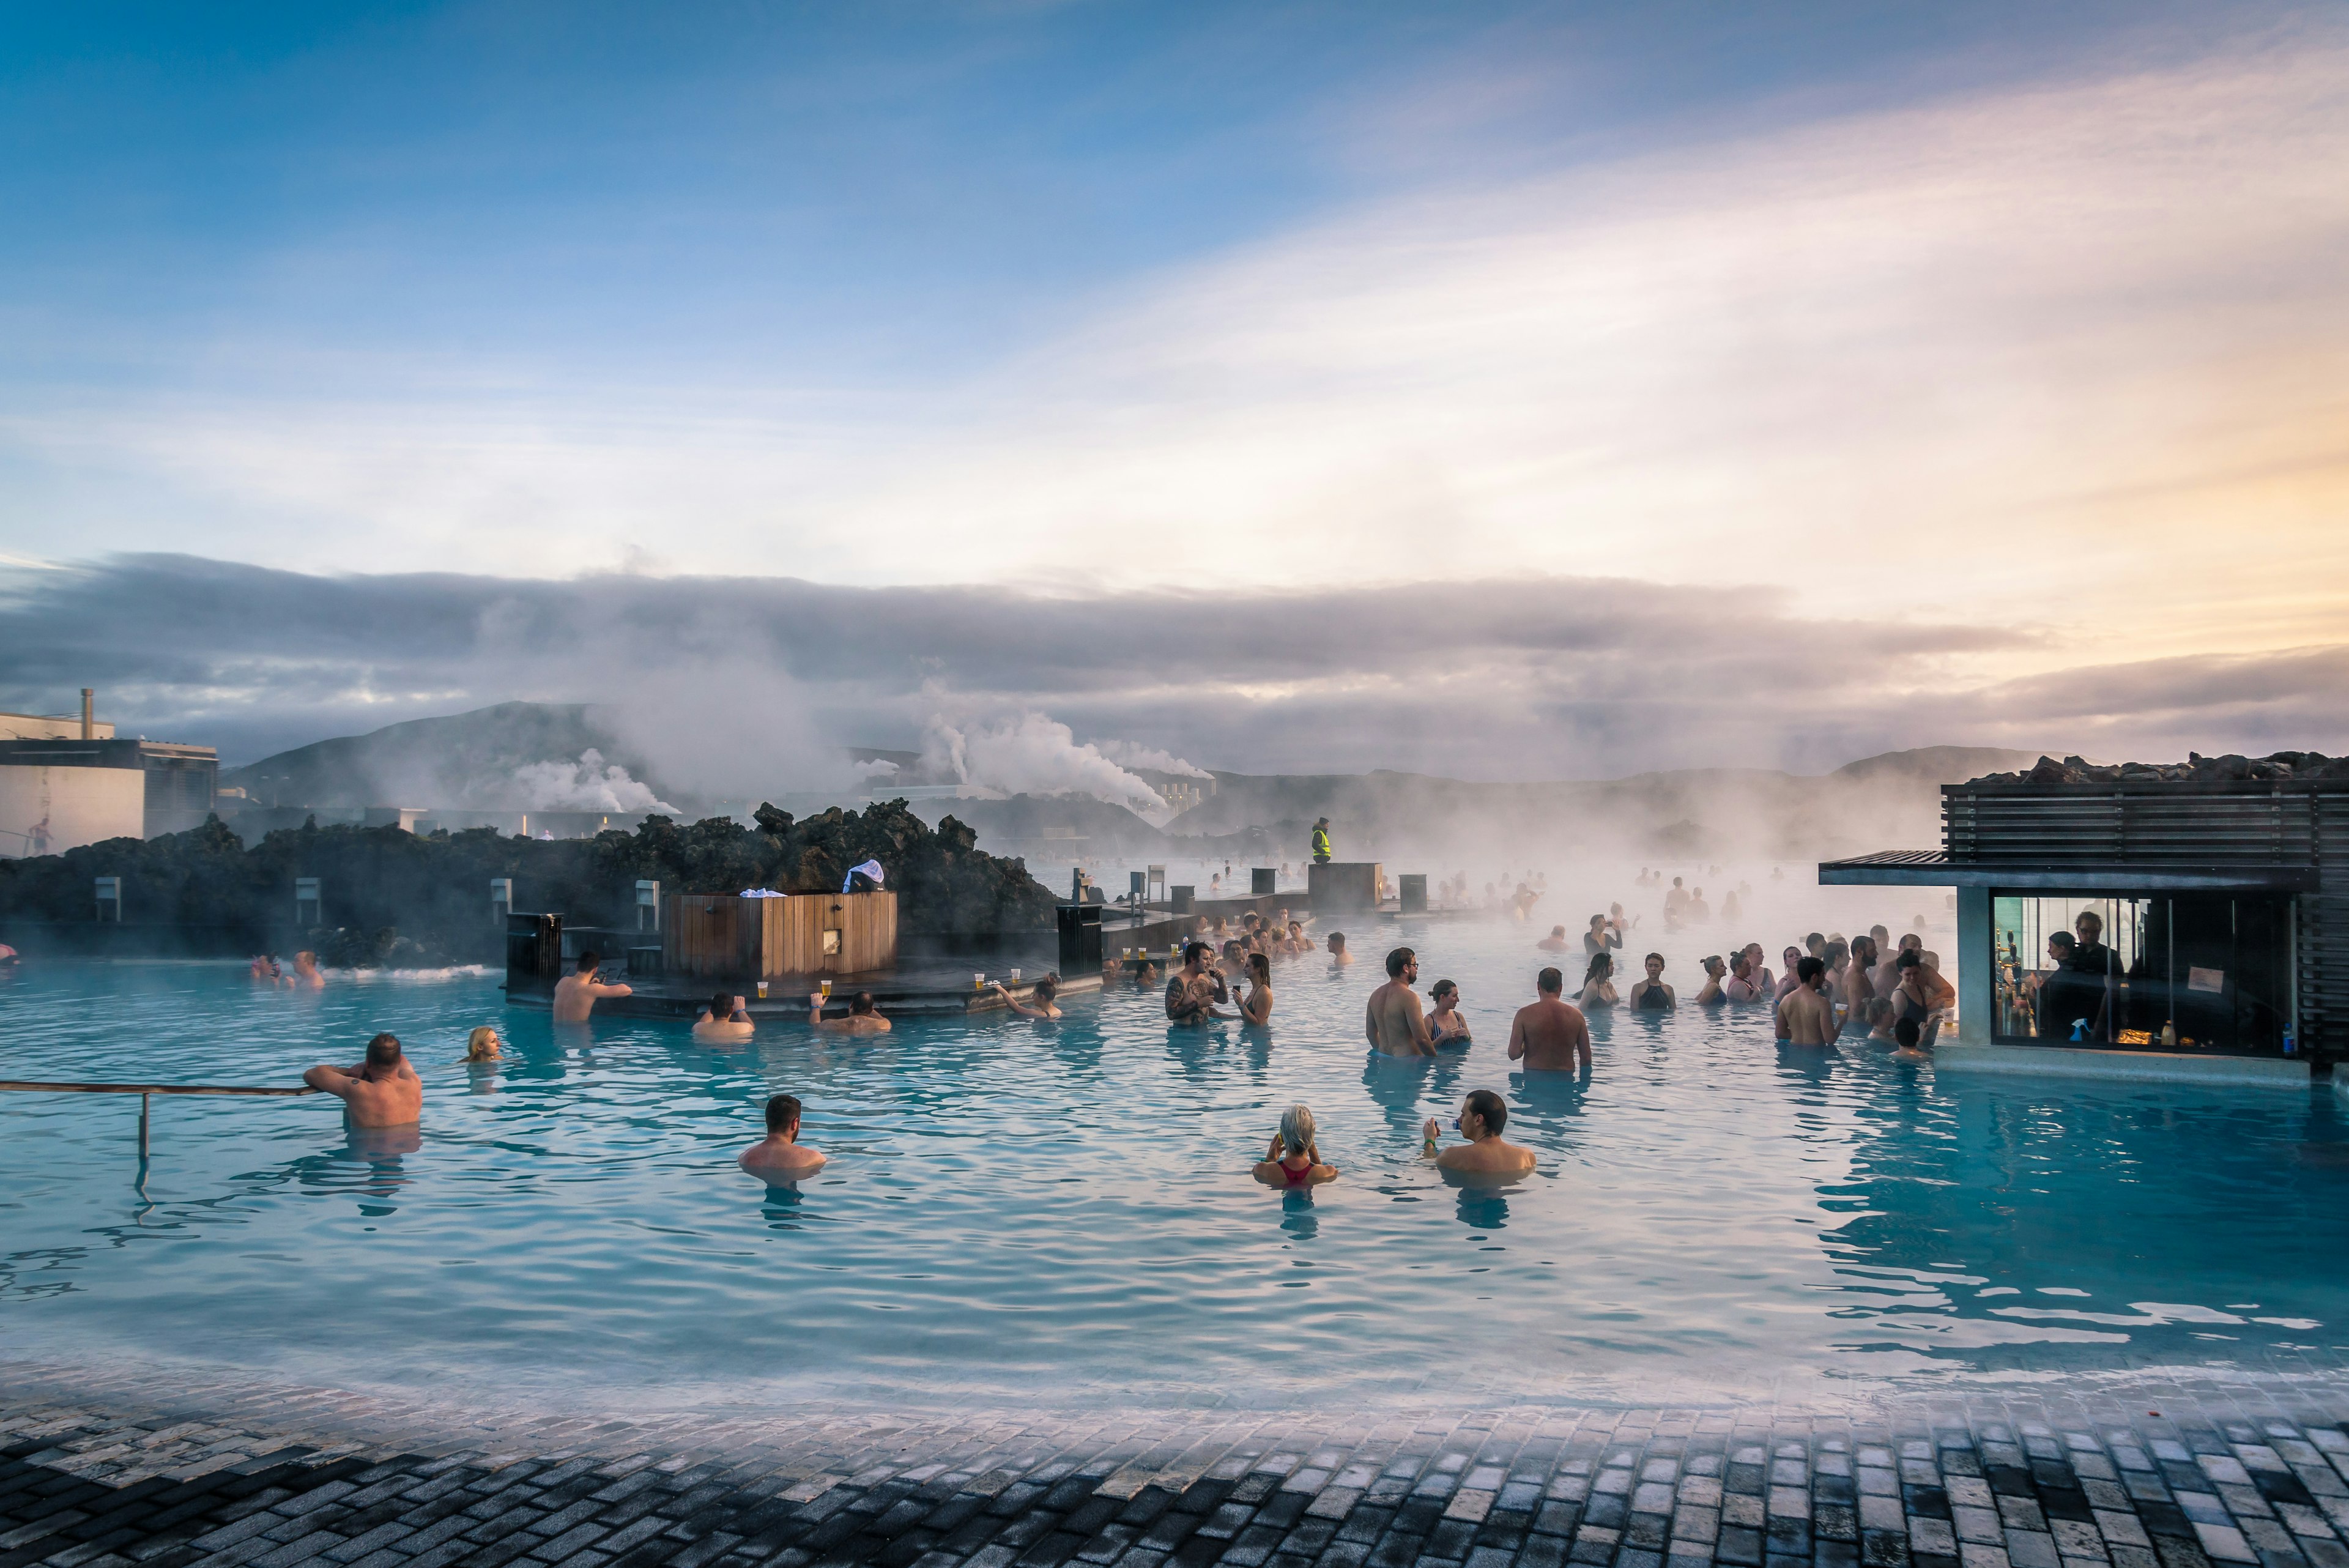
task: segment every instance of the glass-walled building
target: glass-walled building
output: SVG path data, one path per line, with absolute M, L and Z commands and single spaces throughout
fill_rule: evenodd
M 1959 920 L 1959 1044 L 2330 1062 L 2349 1048 L 2349 766 L 2295 753 L 2258 763 L 2233 758 L 2172 768 L 2094 768 L 2074 762 L 1944 787 L 1944 848 L 1887 853 L 1821 865 L 1822 884 L 1942 886 L 1956 889 Z

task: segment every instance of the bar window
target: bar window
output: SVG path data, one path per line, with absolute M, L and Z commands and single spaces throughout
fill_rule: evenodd
M 2265 1054 L 2282 1053 L 2290 1020 L 2290 901 L 2276 897 L 2191 896 L 1993 896 L 1992 904 L 1996 1037 L 2086 1046 Z

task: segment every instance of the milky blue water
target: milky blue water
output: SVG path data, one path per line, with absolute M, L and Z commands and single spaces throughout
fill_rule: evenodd
M 1282 963 L 1271 1029 L 1170 1030 L 1154 992 L 1076 996 L 1061 1023 L 908 1021 L 885 1039 L 852 1042 L 781 1023 L 740 1048 L 698 1046 L 682 1025 L 614 1019 L 558 1030 L 544 1012 L 507 1008 L 492 975 L 341 978 L 323 994 L 255 992 L 239 966 L 36 964 L 0 985 L 0 1077 L 288 1083 L 316 1060 L 352 1061 L 378 1028 L 401 1034 L 427 1085 L 416 1138 L 348 1133 L 332 1099 L 157 1101 L 153 1162 L 138 1186 L 135 1100 L 0 1095 L 0 1337 L 9 1355 L 67 1362 L 175 1361 L 444 1390 L 776 1390 L 858 1398 L 1155 1402 L 1423 1399 L 1473 1393 L 1606 1399 L 2217 1366 L 2261 1375 L 2333 1367 L 2349 1316 L 2349 1136 L 2328 1094 L 2103 1088 L 2080 1081 L 1943 1083 L 1863 1044 L 1811 1054 L 1775 1047 L 1760 1014 L 1599 1015 L 1591 1079 L 1512 1074 L 1503 1054 L 1509 1012 L 1530 994 L 1535 932 L 1490 922 L 1408 922 L 1429 983 L 1457 978 L 1477 1040 L 1465 1056 L 1421 1066 L 1369 1058 L 1359 1022 L 1388 933 L 1358 940 L 1367 961 L 1337 975 L 1318 957 Z M 1502 1091 L 1539 1172 L 1500 1191 L 1455 1188 L 1419 1158 L 1418 1125 L 1476 1086 Z M 799 1189 L 769 1189 L 733 1166 L 776 1091 L 800 1095 L 828 1169 Z M 1247 1175 L 1283 1106 L 1309 1103 L 1342 1179 L 1308 1196 L 1261 1189 Z M 467 1029 L 487 1021 L 506 1031 L 511 1058 L 492 1070 L 461 1064 Z

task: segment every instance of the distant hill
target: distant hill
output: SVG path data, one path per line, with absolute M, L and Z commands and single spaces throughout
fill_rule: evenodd
M 978 831 L 987 847 L 1042 859 L 1113 859 L 1246 854 L 1255 861 L 1303 860 L 1313 819 L 1330 815 L 1341 857 L 1428 857 L 1472 845 L 1521 859 L 1537 853 L 1722 854 L 1742 851 L 1791 858 L 1938 843 L 1940 784 L 2033 763 L 2037 753 L 1986 748 L 1929 747 L 1863 758 L 1819 777 L 1754 769 L 1678 770 L 1594 782 L 1482 783 L 1383 770 L 1362 774 L 1213 774 L 1217 793 L 1160 828 L 1121 805 L 1068 794 L 918 801 L 926 820 L 951 813 Z M 575 763 L 591 749 L 690 816 L 756 805 L 688 800 L 664 790 L 657 761 L 634 753 L 588 705 L 511 702 L 457 715 L 401 722 L 365 735 L 324 741 L 222 773 L 223 786 L 243 786 L 260 805 L 552 810 L 543 777 L 518 778 L 532 764 Z M 892 761 L 914 775 L 917 754 L 857 747 L 852 755 Z
M 363 735 L 322 741 L 221 773 L 222 787 L 242 787 L 260 805 L 314 806 L 407 805 L 434 807 L 525 808 L 548 804 L 529 799 L 514 775 L 526 765 L 553 762 L 575 763 L 590 749 L 658 791 L 648 763 L 621 744 L 587 705 L 513 701 L 456 715 L 400 722 Z

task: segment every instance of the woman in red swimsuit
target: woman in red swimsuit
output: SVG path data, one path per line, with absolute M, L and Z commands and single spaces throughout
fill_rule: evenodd
M 1309 1108 L 1300 1104 L 1293 1106 L 1282 1116 L 1279 1131 L 1271 1140 L 1266 1158 L 1255 1166 L 1253 1173 L 1257 1180 L 1275 1188 L 1304 1188 L 1331 1180 L 1339 1174 L 1335 1167 L 1322 1162 L 1314 1141 L 1314 1119 Z

